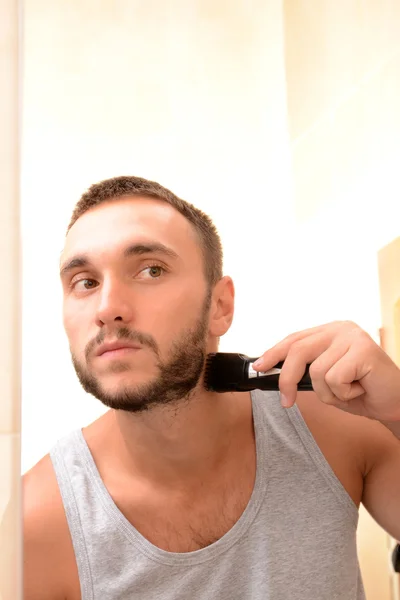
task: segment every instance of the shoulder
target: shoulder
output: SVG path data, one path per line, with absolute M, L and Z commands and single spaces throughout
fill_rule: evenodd
M 76 600 L 80 599 L 79 581 L 72 542 L 61 496 L 50 456 L 46 455 L 31 469 L 22 477 L 23 517 L 24 590 L 24 600 L 58 600 Z
M 386 452 L 389 445 L 393 444 L 392 434 L 380 423 L 364 417 L 359 417 L 323 403 L 318 398 L 314 392 L 299 392 L 296 404 L 306 424 L 320 449 L 336 475 L 357 506 L 361 503 L 363 493 L 364 479 L 377 459 Z

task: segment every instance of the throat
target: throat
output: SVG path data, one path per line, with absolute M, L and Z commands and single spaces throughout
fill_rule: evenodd
M 256 477 L 256 443 L 250 394 L 239 394 L 223 398 L 219 402 L 227 401 L 224 419 L 231 424 L 228 432 L 225 426 L 219 428 L 218 436 L 224 443 L 224 452 L 217 457 L 205 440 L 206 427 L 197 427 L 198 440 L 208 452 L 202 451 L 202 460 L 193 461 L 191 454 L 199 453 L 197 444 L 190 440 L 195 452 L 187 452 L 191 464 L 183 469 L 177 467 L 176 456 L 165 457 L 166 447 L 163 453 L 155 452 L 150 452 L 148 445 L 139 443 L 138 436 L 143 442 L 143 432 L 135 431 L 138 435 L 118 435 L 114 414 L 101 417 L 98 423 L 85 430 L 85 437 L 103 482 L 117 508 L 145 540 L 162 550 L 180 553 L 192 552 L 211 545 L 226 535 L 242 516 L 251 499 Z M 128 448 L 122 440 L 132 440 L 133 448 Z M 109 440 L 106 452 L 100 440 Z
M 233 480 L 222 485 L 217 485 L 212 489 L 204 489 L 204 493 L 199 493 L 195 500 L 176 500 L 163 496 L 154 496 L 146 498 L 136 498 L 134 502 L 125 497 L 114 497 L 115 503 L 134 528 L 149 542 L 160 549 L 171 552 L 183 553 L 195 551 L 211 545 L 226 535 L 239 520 L 242 516 L 251 499 L 255 483 L 256 465 L 255 458 L 250 464 L 248 463 L 238 470 Z

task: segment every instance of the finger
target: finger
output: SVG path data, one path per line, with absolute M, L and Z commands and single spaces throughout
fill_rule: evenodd
M 358 379 L 359 371 L 364 372 L 363 366 L 360 366 L 360 355 L 353 349 L 349 349 L 344 356 L 331 367 L 326 374 L 325 378 L 328 385 L 337 399 L 343 402 L 349 402 L 365 394 L 365 390 Z
M 330 405 L 335 407 L 345 412 L 359 416 L 364 416 L 365 410 L 363 399 L 359 397 L 349 402 L 345 402 L 338 399 L 335 401 L 330 402 Z
M 284 362 L 279 379 L 279 387 L 283 397 L 282 399 L 284 406 L 289 407 L 295 403 L 297 394 L 297 385 L 302 378 L 306 370 L 307 364 L 313 363 L 321 354 L 325 352 L 331 341 L 331 336 L 324 333 L 319 333 L 307 337 L 294 343 L 291 347 Z
M 270 369 L 280 362 L 285 360 L 292 346 L 314 335 L 309 329 L 308 333 L 304 332 L 298 332 L 289 336 L 281 341 L 263 354 L 253 365 L 254 369 L 260 371 L 265 371 Z
M 258 371 L 267 370 L 271 368 L 279 362 L 285 360 L 291 346 L 295 343 L 313 335 L 324 333 L 331 339 L 334 332 L 341 330 L 348 330 L 359 329 L 357 325 L 350 321 L 335 321 L 330 323 L 296 332 L 288 336 L 279 342 L 274 346 L 268 350 L 254 363 L 253 367 Z
M 334 343 L 315 360 L 310 366 L 310 375 L 314 391 L 320 400 L 326 404 L 337 406 L 338 400 L 330 384 L 331 380 L 327 381 L 327 375 L 342 358 L 348 350 L 349 346 L 349 342 L 346 340 L 339 340 Z

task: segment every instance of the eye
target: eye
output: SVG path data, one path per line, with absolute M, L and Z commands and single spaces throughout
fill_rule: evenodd
M 73 282 L 72 282 L 71 286 L 74 290 L 79 292 L 88 291 L 97 287 L 98 283 L 98 282 L 92 279 L 85 278 L 87 279 L 83 279 Z
M 153 264 L 155 265 L 149 265 L 142 270 L 141 273 L 143 273 L 147 270 L 149 274 L 151 279 L 156 279 L 160 278 L 161 274 L 165 272 L 166 270 L 162 267 L 159 265 Z

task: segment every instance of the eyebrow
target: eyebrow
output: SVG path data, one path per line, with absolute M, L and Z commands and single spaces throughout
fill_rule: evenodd
M 141 243 L 133 244 L 125 249 L 123 253 L 124 258 L 128 258 L 132 256 L 139 256 L 145 254 L 163 254 L 172 259 L 178 259 L 179 255 L 175 251 L 161 243 L 155 242 L 145 244 Z M 60 276 L 64 277 L 71 271 L 77 268 L 87 267 L 90 263 L 87 255 L 83 254 L 74 257 L 63 264 L 60 269 Z

